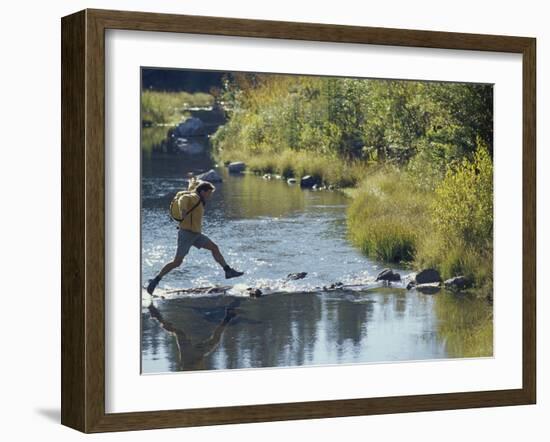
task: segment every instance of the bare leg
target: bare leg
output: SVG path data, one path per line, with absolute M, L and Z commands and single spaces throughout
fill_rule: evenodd
M 223 269 L 225 273 L 225 278 L 227 279 L 242 276 L 244 273 L 231 268 L 226 262 L 219 249 L 217 245 L 210 240 L 201 248 L 204 248 L 211 251 L 213 257 L 216 261 Z
M 202 247 L 203 248 L 211 251 L 212 255 L 215 260 L 222 268 L 226 268 L 227 264 L 217 245 L 214 242 L 210 241 L 207 244 Z
M 173 261 L 166 264 L 159 273 L 156 278 L 160 279 L 165 275 L 182 264 L 183 258 L 179 257 L 175 257 Z

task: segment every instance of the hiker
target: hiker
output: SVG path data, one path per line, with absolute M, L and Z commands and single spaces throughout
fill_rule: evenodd
M 192 246 L 201 249 L 205 249 L 211 251 L 213 257 L 216 261 L 224 270 L 226 279 L 242 276 L 245 272 L 239 272 L 232 268 L 227 264 L 218 247 L 213 241 L 201 232 L 203 214 L 206 201 L 211 198 L 215 188 L 210 182 L 198 180 L 194 177 L 190 183 L 188 191 L 179 192 L 174 199 L 171 206 L 171 214 L 174 219 L 179 221 L 177 249 L 174 259 L 165 265 L 156 277 L 150 280 L 147 289 L 148 294 L 152 294 L 162 277 L 180 265 Z M 177 213 L 182 214 L 177 217 Z

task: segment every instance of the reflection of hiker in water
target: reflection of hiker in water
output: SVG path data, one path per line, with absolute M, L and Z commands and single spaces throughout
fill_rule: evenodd
M 190 183 L 189 190 L 180 192 L 173 199 L 170 209 L 171 214 L 174 219 L 179 222 L 177 249 L 174 259 L 165 265 L 156 277 L 150 280 L 147 289 L 148 294 L 152 294 L 162 277 L 180 265 L 192 246 L 209 250 L 216 261 L 225 271 L 225 278 L 231 278 L 243 275 L 243 273 L 232 269 L 226 262 L 217 245 L 205 235 L 201 233 L 202 221 L 206 201 L 211 198 L 215 188 L 210 182 L 204 181 L 199 181 L 193 178 Z
M 215 328 L 208 339 L 195 343 L 187 336 L 183 330 L 177 328 L 171 323 L 164 321 L 160 312 L 152 303 L 149 306 L 149 310 L 152 317 L 156 319 L 162 324 L 163 328 L 172 333 L 175 334 L 179 351 L 181 369 L 188 370 L 206 369 L 206 357 L 216 348 L 220 341 L 225 328 L 236 315 L 236 307 L 240 304 L 240 300 L 235 300 L 225 308 L 225 314 L 222 320 Z

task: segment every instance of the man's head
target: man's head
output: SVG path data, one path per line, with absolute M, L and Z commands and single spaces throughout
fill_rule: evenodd
M 197 194 L 204 200 L 208 200 L 213 195 L 211 194 L 215 191 L 215 187 L 209 182 L 205 181 L 198 185 L 196 189 Z

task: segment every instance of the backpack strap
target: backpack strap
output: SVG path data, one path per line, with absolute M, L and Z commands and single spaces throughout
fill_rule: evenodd
M 199 201 L 190 208 L 186 213 L 182 215 L 180 214 L 181 218 L 179 217 L 175 217 L 172 212 L 173 210 L 172 208 L 176 201 L 179 194 L 184 193 L 185 191 L 183 192 L 178 192 L 178 193 L 173 199 L 170 205 L 170 215 L 174 221 L 181 222 L 194 210 L 202 203 L 204 203 L 204 202 L 199 196 Z
M 199 197 L 199 201 L 190 209 L 186 212 L 182 219 L 183 220 L 187 216 L 196 208 L 201 204 L 202 201 Z

